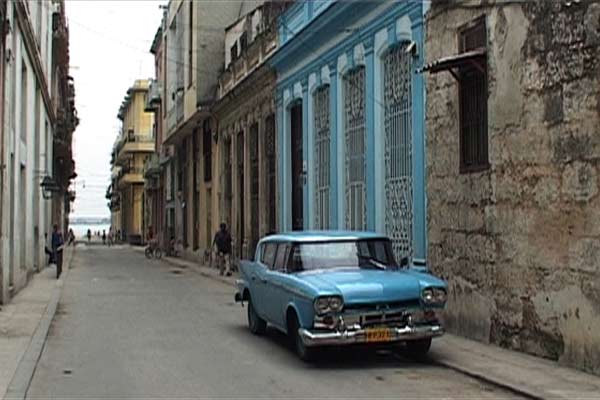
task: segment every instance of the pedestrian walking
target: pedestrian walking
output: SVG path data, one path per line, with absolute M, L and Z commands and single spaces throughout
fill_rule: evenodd
M 102 239 L 103 245 L 106 245 L 106 238 L 107 240 L 106 232 L 104 229 L 102 232 Z
M 53 263 L 54 262 L 53 253 L 51 249 L 52 248 L 52 244 L 48 242 L 48 234 L 46 233 L 44 233 L 45 239 L 45 253 L 48 257 L 47 261 L 47 265 L 49 265 Z
M 111 247 L 113 243 L 113 238 L 114 234 L 112 226 L 109 228 L 108 237 L 108 246 Z
M 219 231 L 215 235 L 212 246 L 213 248 L 216 244 L 217 250 L 217 262 L 219 269 L 220 275 L 226 274 L 227 276 L 231 276 L 231 271 L 230 266 L 231 262 L 230 257 L 231 259 L 232 238 L 229 232 L 225 223 L 221 223 Z
M 57 279 L 59 279 L 62 272 L 63 254 L 64 241 L 62 233 L 59 231 L 57 223 L 53 226 L 52 241 L 52 248 L 56 265 L 57 271 Z
M 74 246 L 75 244 L 75 235 L 72 229 L 69 229 L 68 236 L 68 244 Z
M 91 241 L 92 234 L 91 229 L 88 229 L 87 233 L 88 243 L 92 242 Z

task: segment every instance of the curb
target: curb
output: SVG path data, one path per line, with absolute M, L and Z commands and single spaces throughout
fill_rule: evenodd
M 38 363 L 46 343 L 47 336 L 61 297 L 63 287 L 69 272 L 76 248 L 75 246 L 64 264 L 62 278 L 54 289 L 45 312 L 41 319 L 27 348 L 21 359 L 5 393 L 4 400 L 20 400 L 25 398 Z
M 534 393 L 522 388 L 500 380 L 491 378 L 481 373 L 472 371 L 454 363 L 443 360 L 437 359 L 432 361 L 437 364 L 445 367 L 475 379 L 501 388 L 526 398 L 536 400 L 544 400 L 549 397 Z

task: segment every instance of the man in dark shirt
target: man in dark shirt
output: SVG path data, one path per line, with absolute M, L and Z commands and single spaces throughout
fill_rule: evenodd
M 56 223 L 53 228 L 53 231 L 51 240 L 53 253 L 57 268 L 57 279 L 59 279 L 62 272 L 63 252 L 64 241 L 62 234 L 58 229 L 58 225 Z
M 231 262 L 230 258 L 231 256 L 232 238 L 229 232 L 225 223 L 221 223 L 220 230 L 216 233 L 214 238 L 212 248 L 216 245 L 217 249 L 217 259 L 220 272 L 220 275 L 223 275 L 225 271 L 227 276 L 231 276 L 230 264 Z

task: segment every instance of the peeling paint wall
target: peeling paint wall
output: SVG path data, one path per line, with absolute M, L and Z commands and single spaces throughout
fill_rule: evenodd
M 485 13 L 488 39 L 488 134 L 490 170 L 463 175 L 459 173 L 459 109 L 457 84 L 449 72 L 427 75 L 427 169 L 429 262 L 436 273 L 448 279 L 451 291 L 446 320 L 449 329 L 458 334 L 548 358 L 600 375 L 600 12 L 600 3 L 538 0 L 521 4 L 489 1 L 472 8 L 452 1 L 433 2 L 427 15 L 425 53 L 427 62 L 458 53 L 457 28 Z

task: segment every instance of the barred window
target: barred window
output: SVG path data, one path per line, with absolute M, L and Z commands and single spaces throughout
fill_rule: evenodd
M 488 148 L 487 103 L 487 65 L 484 60 L 481 64 L 467 64 L 461 67 L 459 78 L 460 129 L 460 172 L 464 173 L 484 170 L 489 167 Z M 459 30 L 459 49 L 462 53 L 486 47 L 487 40 L 485 18 L 480 18 Z
M 330 106 L 330 90 L 329 86 L 324 86 L 316 91 L 313 96 L 314 104 L 314 125 L 315 139 L 314 150 L 315 196 L 315 228 L 320 229 L 325 229 L 329 227 L 330 169 Z
M 345 204 L 346 208 L 345 219 L 345 227 L 352 230 L 366 230 L 366 120 L 365 97 L 365 68 L 361 66 L 348 73 L 344 76 L 344 122 L 345 144 Z

